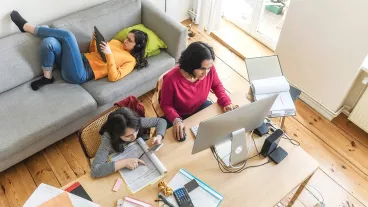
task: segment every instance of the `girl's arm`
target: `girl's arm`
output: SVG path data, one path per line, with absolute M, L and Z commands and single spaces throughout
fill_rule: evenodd
M 152 128 L 152 127 L 156 128 L 156 134 L 157 136 L 161 136 L 163 138 L 165 134 L 166 130 L 167 123 L 166 120 L 165 120 L 161 118 L 141 118 L 140 120 L 142 129 L 143 128 Z
M 105 133 L 105 134 L 101 136 L 101 143 L 93 161 L 91 168 L 91 176 L 94 178 L 106 176 L 114 172 L 115 172 L 115 166 L 116 166 L 115 162 L 110 162 L 108 159 L 109 154 L 114 151 L 111 145 L 111 141 L 107 133 Z

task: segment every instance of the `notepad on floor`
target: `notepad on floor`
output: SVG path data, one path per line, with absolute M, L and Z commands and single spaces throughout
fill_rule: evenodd
M 122 177 L 128 188 L 133 194 L 137 192 L 147 186 L 153 184 L 165 176 L 167 172 L 167 170 L 160 160 L 156 156 L 153 151 L 149 151 L 149 148 L 142 138 L 138 138 L 136 141 L 130 144 L 125 148 L 123 153 L 115 154 L 111 156 L 111 161 L 116 161 L 121 159 L 134 158 L 138 158 L 144 153 L 145 153 L 141 159 L 147 164 L 145 165 L 139 164 L 139 166 L 134 170 L 124 168 L 119 171 Z
M 41 183 L 26 202 L 23 206 L 24 207 L 33 207 L 38 206 L 45 203 L 54 198 L 66 192 L 66 191 Z M 86 207 L 97 207 L 101 206 L 85 199 L 70 193 L 67 193 L 73 205 L 73 206 L 77 207 L 81 206 Z
M 172 179 L 168 184 L 173 190 L 175 190 L 179 188 L 181 188 L 187 183 L 194 179 L 196 180 L 199 185 L 200 186 L 190 192 L 189 191 L 189 195 L 194 205 L 194 206 L 198 206 L 215 207 L 219 206 L 222 201 L 224 197 L 206 184 L 190 173 L 184 169 L 180 169 L 178 172 Z M 173 195 L 168 197 L 167 196 L 167 200 L 177 207 L 178 207 L 178 205 Z
M 268 116 L 272 117 L 289 116 L 296 114 L 296 109 L 293 101 L 289 92 L 290 88 L 289 84 L 284 76 L 269 78 L 265 79 L 255 80 L 251 82 L 251 87 L 256 101 L 266 98 L 275 94 L 279 94 L 277 98 L 272 106 Z
M 90 201 L 92 201 L 92 200 L 85 190 L 79 182 L 77 182 L 75 183 L 66 189 L 64 190 L 66 191 L 73 194 Z

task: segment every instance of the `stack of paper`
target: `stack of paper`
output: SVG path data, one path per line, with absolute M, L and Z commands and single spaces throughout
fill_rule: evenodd
M 167 172 L 167 170 L 160 160 L 156 156 L 152 151 L 149 151 L 149 148 L 142 138 L 138 138 L 136 141 L 128 145 L 125 149 L 123 153 L 116 154 L 111 156 L 111 161 L 116 161 L 121 159 L 134 158 L 138 158 L 144 153 L 145 153 L 141 159 L 147 164 L 145 165 L 139 165 L 139 167 L 134 170 L 124 168 L 119 171 L 122 177 L 128 188 L 133 194 L 137 192 L 147 186 L 156 182 L 162 178 Z
M 251 85 L 255 100 L 260 100 L 267 97 L 271 96 L 275 94 L 279 94 L 273 105 L 268 116 L 273 117 L 285 116 L 296 115 L 296 110 L 293 101 L 289 92 L 290 86 L 284 76 L 269 78 L 265 79 L 255 80 L 251 82 Z

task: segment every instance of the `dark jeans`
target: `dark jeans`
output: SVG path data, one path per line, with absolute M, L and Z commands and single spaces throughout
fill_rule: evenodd
M 211 105 L 212 105 L 212 102 L 210 100 L 206 100 L 205 103 L 202 104 L 193 114 L 182 116 L 183 120 L 202 110 L 206 108 Z M 173 122 L 172 124 L 168 119 L 167 121 L 166 117 L 160 117 L 166 120 L 167 122 L 167 129 L 173 126 Z

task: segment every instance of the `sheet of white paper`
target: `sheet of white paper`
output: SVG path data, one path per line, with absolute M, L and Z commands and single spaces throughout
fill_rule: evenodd
M 214 194 L 209 193 L 214 191 L 211 189 L 203 183 L 201 181 L 197 180 L 198 183 L 200 187 L 198 187 L 189 193 L 189 195 L 195 207 L 196 206 L 217 207 L 221 201 L 222 201 L 223 197 L 215 192 Z M 168 185 L 173 189 L 175 190 L 179 188 L 181 188 L 187 183 L 193 179 L 196 179 L 189 174 L 188 174 L 183 170 L 181 169 L 174 177 L 170 182 Z M 173 204 L 174 206 L 178 207 L 178 205 L 173 195 L 168 197 L 167 196 L 167 200 Z
M 23 206 L 24 207 L 34 207 L 40 205 L 64 192 L 65 191 L 42 183 L 41 183 L 26 202 Z M 98 207 L 101 205 L 96 204 L 85 199 L 70 193 L 68 193 L 69 196 L 72 202 L 73 206 L 80 207 Z
M 255 80 L 251 82 L 252 89 L 254 94 L 256 95 L 263 94 L 276 93 L 288 91 L 290 90 L 290 86 L 288 82 L 284 76 L 280 76 L 278 77 L 271 78 L 265 79 Z
M 270 112 L 277 111 L 284 111 L 284 113 L 291 112 L 295 112 L 296 109 L 290 94 L 289 92 L 281 92 L 283 93 L 279 93 L 278 96 L 275 101 L 271 108 Z M 256 95 L 256 100 L 260 100 L 268 97 L 274 94 L 262 94 L 260 95 Z
M 148 151 L 149 147 L 147 145 L 144 141 L 143 139 L 137 139 L 137 141 L 141 147 L 146 153 L 146 154 L 151 160 L 155 166 L 159 171 L 162 174 L 167 173 L 167 169 L 166 168 L 163 164 L 157 157 L 154 153 L 155 152 L 150 152 Z
M 119 171 L 128 187 L 133 194 L 137 192 L 149 184 L 154 182 L 160 179 L 163 175 L 157 168 L 153 162 L 153 161 L 157 162 L 155 159 L 151 160 L 147 154 L 151 153 L 154 155 L 151 151 L 147 153 L 145 153 L 141 159 L 147 164 L 145 165 L 139 164 L 138 168 L 134 170 L 129 170 L 131 169 L 124 168 Z M 111 157 L 112 161 L 123 159 L 132 158 L 139 158 L 144 152 L 144 151 L 138 142 L 133 142 L 125 148 L 124 152 L 115 155 Z M 141 138 L 137 139 L 142 141 L 147 146 Z M 142 147 L 146 150 L 148 148 Z M 158 161 L 156 156 L 155 156 Z

